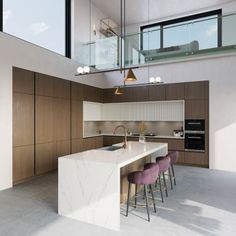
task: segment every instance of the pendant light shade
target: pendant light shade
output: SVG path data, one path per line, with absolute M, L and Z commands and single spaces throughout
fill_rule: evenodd
M 129 69 L 126 78 L 125 76 L 125 81 L 136 81 L 137 79 L 132 69 Z
M 120 96 L 118 95 L 123 95 L 125 93 L 122 92 L 120 87 L 117 87 L 114 94 Z

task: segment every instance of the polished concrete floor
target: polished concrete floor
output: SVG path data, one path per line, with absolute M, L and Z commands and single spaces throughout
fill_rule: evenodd
M 80 222 L 57 215 L 57 173 L 37 178 L 27 183 L 19 185 L 12 189 L 0 192 L 0 236 L 25 236 L 30 235 L 55 236 L 72 236 L 76 235 L 87 236 L 93 235 L 100 236 L 117 235 L 142 236 L 146 235 L 151 236 L 174 235 L 183 236 L 202 235 L 219 236 L 236 235 L 236 174 L 199 168 L 183 167 L 176 167 L 177 177 L 178 184 L 173 191 L 169 191 L 169 195 L 164 204 L 158 201 L 158 213 L 154 214 L 152 211 L 150 224 L 145 220 L 146 214 L 145 208 L 142 209 L 132 210 L 128 218 L 124 216 L 121 209 L 121 232 L 115 232 Z

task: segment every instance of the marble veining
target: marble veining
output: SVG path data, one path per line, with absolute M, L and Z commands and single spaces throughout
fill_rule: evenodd
M 58 195 L 58 213 L 61 215 L 114 230 L 120 230 L 120 168 L 125 166 L 137 160 L 149 155 L 153 156 L 153 158 L 167 154 L 167 144 L 159 143 L 150 143 L 128 142 L 127 149 L 120 149 L 112 152 L 103 150 L 92 150 L 66 156 L 59 158 L 59 179 L 58 183 L 59 187 Z

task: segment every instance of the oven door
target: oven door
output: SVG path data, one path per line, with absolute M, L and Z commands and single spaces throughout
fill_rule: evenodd
M 188 150 L 191 151 L 204 151 L 205 149 L 205 134 L 190 134 L 192 133 L 188 134 L 189 133 L 185 134 L 185 150 L 188 151 Z
M 196 120 L 185 120 L 185 130 L 188 131 L 205 131 L 205 120 L 198 120 L 194 119 Z

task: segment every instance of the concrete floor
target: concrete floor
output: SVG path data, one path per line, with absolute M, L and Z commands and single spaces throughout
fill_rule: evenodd
M 142 236 L 146 235 L 150 236 L 175 235 L 183 236 L 186 235 L 207 235 L 214 236 L 218 235 L 225 236 L 236 235 L 236 174 L 199 168 L 183 167 L 176 167 L 177 179 L 178 183 L 173 191 L 169 191 L 169 195 L 164 204 L 158 201 L 158 214 L 151 213 L 151 224 L 142 218 L 146 217 L 145 209 L 139 209 L 132 211 L 129 217 L 127 218 L 121 214 L 121 232 L 115 232 L 83 223 L 57 215 L 57 174 L 53 174 L 37 178 L 27 183 L 19 185 L 12 189 L 0 192 L 0 236 L 28 236 L 26 235 L 43 236 L 61 235 L 69 236 L 77 235 L 88 236 L 93 235 L 100 236 L 117 235 Z

